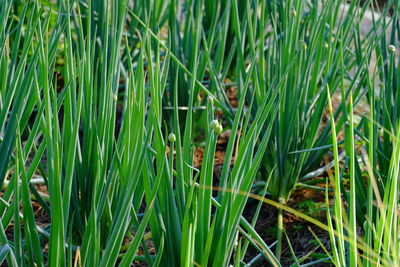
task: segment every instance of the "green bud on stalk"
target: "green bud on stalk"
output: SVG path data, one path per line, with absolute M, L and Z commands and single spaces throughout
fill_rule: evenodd
M 305 52 L 308 48 L 308 47 L 306 43 L 304 42 L 306 41 L 301 41 L 302 48 Z
M 175 142 L 176 141 L 176 137 L 174 133 L 170 133 L 168 136 L 168 140 L 171 142 Z
M 220 134 L 223 130 L 223 128 L 221 124 L 219 124 L 215 127 L 217 128 L 214 128 L 214 131 L 218 134 Z
M 216 128 L 219 124 L 220 123 L 216 120 L 212 120 L 210 124 L 210 127 L 215 130 Z

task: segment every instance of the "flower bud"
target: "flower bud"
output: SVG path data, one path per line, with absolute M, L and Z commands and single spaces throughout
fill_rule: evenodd
M 220 123 L 216 120 L 212 120 L 210 124 L 210 127 L 215 130 L 216 128 L 219 124 Z
M 170 133 L 168 136 L 168 140 L 171 142 L 175 142 L 176 141 L 176 137 L 174 133 Z
M 213 98 L 210 96 L 209 95 L 207 99 L 209 103 L 213 103 L 214 99 L 213 101 Z
M 302 48 L 305 52 L 308 48 L 306 43 L 305 42 L 305 41 L 301 41 Z
M 118 100 L 118 96 L 116 95 L 117 94 L 113 95 L 113 100 L 116 101 Z
M 223 130 L 223 128 L 221 124 L 219 123 L 216 127 L 215 129 L 214 127 L 214 131 L 218 134 L 220 134 Z
M 390 45 L 389 44 L 388 49 L 391 53 L 393 53 L 397 50 L 396 49 L 394 45 Z
M 280 204 L 281 204 L 285 205 L 287 202 L 285 198 L 281 197 L 278 198 Z

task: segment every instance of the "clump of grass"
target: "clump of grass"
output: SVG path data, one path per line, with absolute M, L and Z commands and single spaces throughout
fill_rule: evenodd
M 331 127 L 329 123 L 321 127 L 324 112 L 327 108 L 327 94 L 340 93 L 344 99 L 353 91 L 356 98 L 361 91 L 346 72 L 354 69 L 354 63 L 357 59 L 352 51 L 344 48 L 354 46 L 358 41 L 359 29 L 350 26 L 363 16 L 364 9 L 359 9 L 357 1 L 351 2 L 348 12 L 343 12 L 343 1 L 328 1 L 322 4 L 315 1 L 307 4 L 302 1 L 267 2 L 257 2 L 254 9 L 247 4 L 245 19 L 246 27 L 242 30 L 236 20 L 236 32 L 237 48 L 241 47 L 240 43 L 248 40 L 249 50 L 238 49 L 238 75 L 244 77 L 246 68 L 246 52 L 251 56 L 257 56 L 256 70 L 253 74 L 249 101 L 254 102 L 252 111 L 257 110 L 259 103 L 272 92 L 279 91 L 276 105 L 279 110 L 274 118 L 271 138 L 262 165 L 265 171 L 264 179 L 271 175 L 267 192 L 276 200 L 285 203 L 301 178 L 319 165 L 329 145 L 330 134 L 333 126 L 339 130 L 345 121 L 340 115 L 347 110 L 342 104 L 336 113 L 337 123 Z M 281 255 L 282 223 L 282 210 L 278 213 L 277 256 Z M 331 84 L 329 92 L 325 90 L 327 84 Z M 253 10 L 262 10 L 261 15 Z
M 356 266 L 361 264 L 365 266 L 386 266 L 399 264 L 398 251 L 398 201 L 399 147 L 399 127 L 397 111 L 398 107 L 393 101 L 398 97 L 398 78 L 397 71 L 398 59 L 395 55 L 395 45 L 389 45 L 388 41 L 392 44 L 398 43 L 399 39 L 396 33 L 399 28 L 397 23 L 399 8 L 399 1 L 392 1 L 393 10 L 390 19 L 386 20 L 390 5 L 387 6 L 383 12 L 383 19 L 377 22 L 368 44 L 360 54 L 365 54 L 367 60 L 359 61 L 360 66 L 366 74 L 363 81 L 369 105 L 369 114 L 366 114 L 358 127 L 356 127 L 353 114 L 353 99 L 351 94 L 348 106 L 348 121 L 345 138 L 347 159 L 344 167 L 348 169 L 350 180 L 350 190 L 343 195 L 348 199 L 347 212 L 345 212 L 343 200 L 339 193 L 335 194 L 334 213 L 335 228 L 331 217 L 327 216 L 331 226 L 331 240 L 333 256 L 333 262 L 338 266 Z M 335 161 L 335 192 L 340 192 L 343 172 L 339 171 L 339 163 Z M 372 66 L 374 71 L 371 75 L 370 67 L 373 56 L 377 59 Z M 364 141 L 356 146 L 355 136 Z M 391 25 L 391 31 L 387 30 Z M 334 157 L 338 157 L 337 151 Z
M 0 183 L 4 188 L 0 204 L 0 261 L 12 266 L 62 266 L 75 264 L 89 266 L 129 266 L 137 260 L 152 266 L 181 265 L 222 266 L 247 264 L 244 260 L 250 245 L 260 253 L 250 263 L 263 256 L 272 266 L 281 266 L 284 209 L 330 232 L 332 251 L 325 252 L 335 265 L 364 266 L 398 264 L 397 206 L 399 159 L 398 61 L 393 50 L 397 49 L 399 1 L 395 0 L 382 13 L 391 16 L 392 31 L 388 43 L 385 33 L 388 23 L 383 16 L 376 20 L 371 31 L 363 38 L 360 33 L 360 20 L 370 2 L 359 8 L 359 1 L 352 1 L 346 14 L 341 12 L 344 1 L 247 1 L 176 1 L 64 1 L 52 2 L 4 0 L 0 6 Z M 333 147 L 335 171 L 332 180 L 335 198 L 332 215 L 328 209 L 328 226 L 284 205 L 301 178 L 319 165 L 325 152 Z M 279 209 L 276 253 L 255 229 L 263 202 Z M 214 163 L 219 135 L 230 130 L 221 174 L 216 177 Z M 356 125 L 353 109 L 365 99 L 369 100 L 370 112 Z M 194 168 L 195 139 L 201 139 L 204 149 L 201 168 Z M 35 219 L 35 200 L 50 218 L 49 225 L 40 225 Z M 256 199 L 256 211 L 251 218 L 244 218 L 243 213 L 250 197 Z M 237 106 L 233 107 L 226 94 L 227 86 L 233 86 L 237 92 Z M 34 186 L 33 179 L 37 175 L 49 191 L 47 198 Z M 343 167 L 339 167 L 339 147 L 343 143 L 347 157 Z M 369 75 L 369 62 L 374 52 L 377 58 L 376 73 Z M 331 100 L 333 94 L 341 95 L 342 101 L 334 113 Z M 347 167 L 350 180 L 349 190 L 343 186 L 342 177 Z M 288 238 L 289 247 L 295 264 L 300 265 L 304 258 L 298 259 Z M 321 127 L 325 109 L 330 111 L 330 121 Z M 377 80 L 383 84 L 378 96 L 374 87 Z M 344 127 L 344 140 L 339 142 L 336 135 Z M 360 138 L 364 143 L 360 149 L 354 138 Z M 358 233 L 362 226 L 364 236 Z

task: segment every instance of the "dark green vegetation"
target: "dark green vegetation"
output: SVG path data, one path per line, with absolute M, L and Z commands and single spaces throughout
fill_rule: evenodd
M 399 198 L 400 146 L 400 69 L 398 57 L 400 42 L 400 0 L 391 0 L 371 18 L 371 26 L 366 28 L 362 19 L 365 13 L 378 8 L 372 1 L 351 1 L 344 13 L 342 0 L 316 1 L 289 0 L 283 1 L 245 0 L 168 0 L 34 1 L 0 0 L 0 183 L 3 189 L 0 200 L 0 261 L 9 266 L 115 266 L 128 266 L 138 262 L 153 266 L 243 266 L 257 260 L 273 265 L 308 266 L 319 263 L 340 266 L 400 266 Z M 299 257 L 287 237 L 285 248 L 293 255 L 290 263 L 281 259 L 285 235 L 283 210 L 327 231 L 330 237 L 329 249 L 317 238 L 313 241 L 320 249 L 319 257 Z M 286 206 L 294 189 L 301 187 L 326 192 L 326 201 L 317 204 L 326 211 L 326 218 L 315 218 Z M 277 207 L 275 243 L 268 243 L 256 229 L 262 207 L 268 204 Z M 222 132 L 229 135 L 228 141 L 223 144 L 223 165 L 217 175 L 214 161 Z M 196 169 L 194 152 L 199 145 L 204 148 L 201 166 Z M 49 218 L 49 223 L 38 223 L 38 209 Z M 250 205 L 254 206 L 254 214 L 244 216 L 244 209 Z M 233 90 L 237 96 L 233 101 L 227 90 Z M 250 247 L 259 254 L 249 254 Z

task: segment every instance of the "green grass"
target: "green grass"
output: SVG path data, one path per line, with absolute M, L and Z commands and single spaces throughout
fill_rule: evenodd
M 247 266 L 262 260 L 272 266 L 307 266 L 328 261 L 335 266 L 399 266 L 399 221 L 400 93 L 399 89 L 400 1 L 392 0 L 380 12 L 373 1 L 351 1 L 348 13 L 342 13 L 343 1 L 292 0 L 280 1 L 247 0 L 89 1 L 34 1 L 0 0 L 0 183 L 2 187 L 0 206 L 0 262 L 10 266 L 130 266 L 136 262 L 155 266 Z M 316 237 L 319 258 L 312 258 L 312 253 L 297 251 L 282 222 L 286 211 L 328 232 L 331 245 L 329 249 Z M 326 191 L 326 218 L 315 218 L 297 211 L 286 204 L 297 187 Z M 278 209 L 276 219 L 276 242 L 269 242 L 257 227 L 266 217 L 261 214 L 263 205 L 271 205 Z M 384 15 L 374 17 L 372 27 L 365 33 L 361 18 L 370 8 Z M 204 149 L 201 166 L 196 166 L 196 146 Z M 214 159 L 223 149 L 224 163 L 216 168 Z M 37 206 L 49 220 L 48 224 L 39 223 Z M 237 105 L 229 100 L 227 89 L 232 89 L 237 95 Z M 327 189 L 313 185 L 316 172 Z M 318 171 L 330 156 L 334 167 Z M 228 141 L 221 145 L 220 134 L 229 135 Z M 42 188 L 35 185 L 38 177 Z

